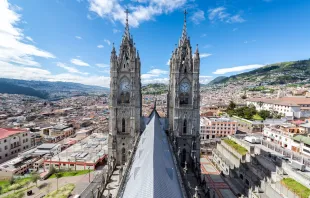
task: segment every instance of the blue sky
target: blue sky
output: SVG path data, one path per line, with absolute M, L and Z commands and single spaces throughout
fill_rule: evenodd
M 184 17 L 183 13 L 184 9 L 188 10 L 187 30 L 190 37 L 193 51 L 198 43 L 201 59 L 201 82 L 206 83 L 215 77 L 223 75 L 228 76 L 260 67 L 267 64 L 292 60 L 309 59 L 310 45 L 310 0 L 304 0 L 50 0 L 46 1 L 30 0 L 0 0 L 0 77 L 34 80 L 67 81 L 109 87 L 109 69 L 110 55 L 113 41 L 118 51 L 124 28 L 125 16 L 124 9 L 128 8 L 131 12 L 129 16 L 130 30 L 133 36 L 142 61 L 142 83 L 161 82 L 168 82 L 169 68 L 167 64 L 173 49 L 181 35 Z

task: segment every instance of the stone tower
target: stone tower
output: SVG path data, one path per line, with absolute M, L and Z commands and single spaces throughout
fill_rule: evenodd
M 200 170 L 200 139 L 199 135 L 200 121 L 200 83 L 199 85 L 200 60 L 198 46 L 193 56 L 189 37 L 187 36 L 186 19 L 187 12 L 185 11 L 185 17 L 182 35 L 176 48 L 172 53 L 172 56 L 170 60 L 170 74 L 168 98 L 168 108 L 169 130 L 174 142 L 178 149 L 178 154 L 183 166 L 186 160 L 188 166 Z
M 139 54 L 136 50 L 135 44 L 129 31 L 128 16 L 128 9 L 126 12 L 126 23 L 124 35 L 123 35 L 118 57 L 114 45 L 111 53 L 110 66 L 110 102 L 109 107 L 110 111 L 109 134 L 109 157 L 112 157 L 116 159 L 116 165 L 123 165 L 128 159 L 129 155 L 132 151 L 136 140 L 140 134 L 141 118 L 142 113 L 141 108 L 141 92 L 140 69 L 141 65 L 140 61 Z

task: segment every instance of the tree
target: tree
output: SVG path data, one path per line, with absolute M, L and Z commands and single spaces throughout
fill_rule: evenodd
M 61 176 L 61 174 L 59 173 L 55 173 L 55 176 L 57 180 L 57 192 L 58 190 L 58 180 Z
M 12 185 L 16 182 L 15 181 L 14 177 L 11 177 L 10 180 L 10 185 Z
M 264 120 L 271 117 L 271 115 L 270 111 L 266 110 L 262 110 L 258 112 L 258 115 L 264 119 Z
M 41 177 L 37 174 L 35 173 L 31 175 L 31 181 L 34 183 L 36 183 L 36 188 L 37 186 L 37 182 L 40 178 Z
M 234 110 L 236 108 L 236 104 L 232 101 L 231 100 L 227 108 L 227 111 L 232 110 Z

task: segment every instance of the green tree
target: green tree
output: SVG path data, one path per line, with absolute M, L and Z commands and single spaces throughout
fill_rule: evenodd
M 16 182 L 15 181 L 14 177 L 11 177 L 9 183 L 10 181 L 10 185 L 12 185 Z
M 61 176 L 61 174 L 59 173 L 55 173 L 55 176 L 57 180 L 57 192 L 58 190 L 58 180 Z
M 264 120 L 271 117 L 271 115 L 270 111 L 266 110 L 262 110 L 258 112 L 258 115 L 264 119 Z
M 227 108 L 227 111 L 232 110 L 234 110 L 236 108 L 236 104 L 232 101 L 231 100 Z
M 32 174 L 31 176 L 31 180 L 34 184 L 35 182 L 37 187 L 37 182 L 40 178 L 40 176 L 39 175 L 35 173 L 36 174 Z

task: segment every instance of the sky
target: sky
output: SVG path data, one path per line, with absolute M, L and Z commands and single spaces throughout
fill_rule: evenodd
M 304 0 L 50 0 L 46 1 L 32 0 L 0 0 L 0 77 L 20 79 L 76 82 L 91 85 L 109 87 L 109 70 L 110 56 L 113 43 L 118 51 L 124 29 L 126 15 L 124 10 L 128 8 L 130 12 L 129 17 L 130 31 L 132 35 L 141 59 L 141 79 L 143 84 L 158 82 L 168 83 L 169 69 L 168 61 L 175 46 L 181 36 L 184 20 L 184 10 L 187 9 L 187 31 L 194 51 L 198 43 L 201 61 L 200 78 L 201 83 L 207 83 L 218 76 L 228 76 L 251 70 L 269 64 L 286 61 L 310 59 L 310 0 Z

